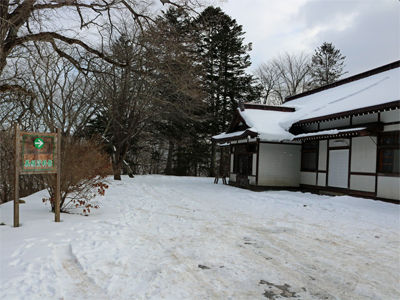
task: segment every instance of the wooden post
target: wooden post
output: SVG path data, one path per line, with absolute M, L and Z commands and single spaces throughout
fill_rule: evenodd
M 57 154 L 56 152 L 57 159 L 56 163 L 57 168 L 56 179 L 56 185 L 55 206 L 55 222 L 60 222 L 60 208 L 61 188 L 61 132 L 60 128 L 57 128 L 56 133 L 57 131 Z
M 14 168 L 14 227 L 19 227 L 19 184 L 20 162 L 20 129 L 18 124 L 15 124 L 15 131 L 14 129 L 15 137 L 14 143 L 15 145 L 15 149 Z

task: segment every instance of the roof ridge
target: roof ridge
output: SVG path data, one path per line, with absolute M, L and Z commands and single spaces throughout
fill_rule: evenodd
M 292 107 L 276 106 L 267 105 L 254 103 L 244 103 L 244 108 L 247 109 L 265 110 L 272 111 L 290 112 L 294 112 L 295 110 L 296 109 Z

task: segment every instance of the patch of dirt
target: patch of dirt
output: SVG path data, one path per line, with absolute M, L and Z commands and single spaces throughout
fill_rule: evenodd
M 211 268 L 204 265 L 199 264 L 198 267 L 198 268 L 205 269 L 209 269 Z
M 275 297 L 292 298 L 298 298 L 298 297 L 295 292 L 291 291 L 290 289 L 290 285 L 286 284 L 286 283 L 282 285 L 275 284 L 264 280 L 260 280 L 259 284 L 262 285 L 267 285 L 268 289 L 264 291 L 263 296 L 267 298 L 273 300 L 278 298 Z

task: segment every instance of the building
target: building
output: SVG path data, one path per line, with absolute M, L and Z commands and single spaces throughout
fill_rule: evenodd
M 400 137 L 400 60 L 392 63 L 286 99 L 285 103 L 277 107 L 253 104 L 244 104 L 237 112 L 226 132 L 213 137 L 214 141 L 221 145 L 230 145 L 230 166 L 229 183 L 233 185 L 252 188 L 291 188 L 321 192 L 342 193 L 397 202 L 400 200 L 400 163 L 399 159 Z

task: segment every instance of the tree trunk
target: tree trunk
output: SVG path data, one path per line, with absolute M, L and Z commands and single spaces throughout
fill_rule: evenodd
M 112 166 L 113 170 L 114 180 L 121 180 L 122 162 L 123 161 L 119 161 L 115 156 L 115 153 L 113 156 L 112 162 Z
M 216 152 L 216 145 L 213 141 L 211 148 L 211 160 L 209 174 L 210 177 L 215 177 L 215 168 Z
M 169 145 L 168 152 L 167 162 L 165 170 L 165 174 L 168 175 L 172 175 L 172 163 L 174 148 L 174 143 L 171 141 L 169 141 Z

